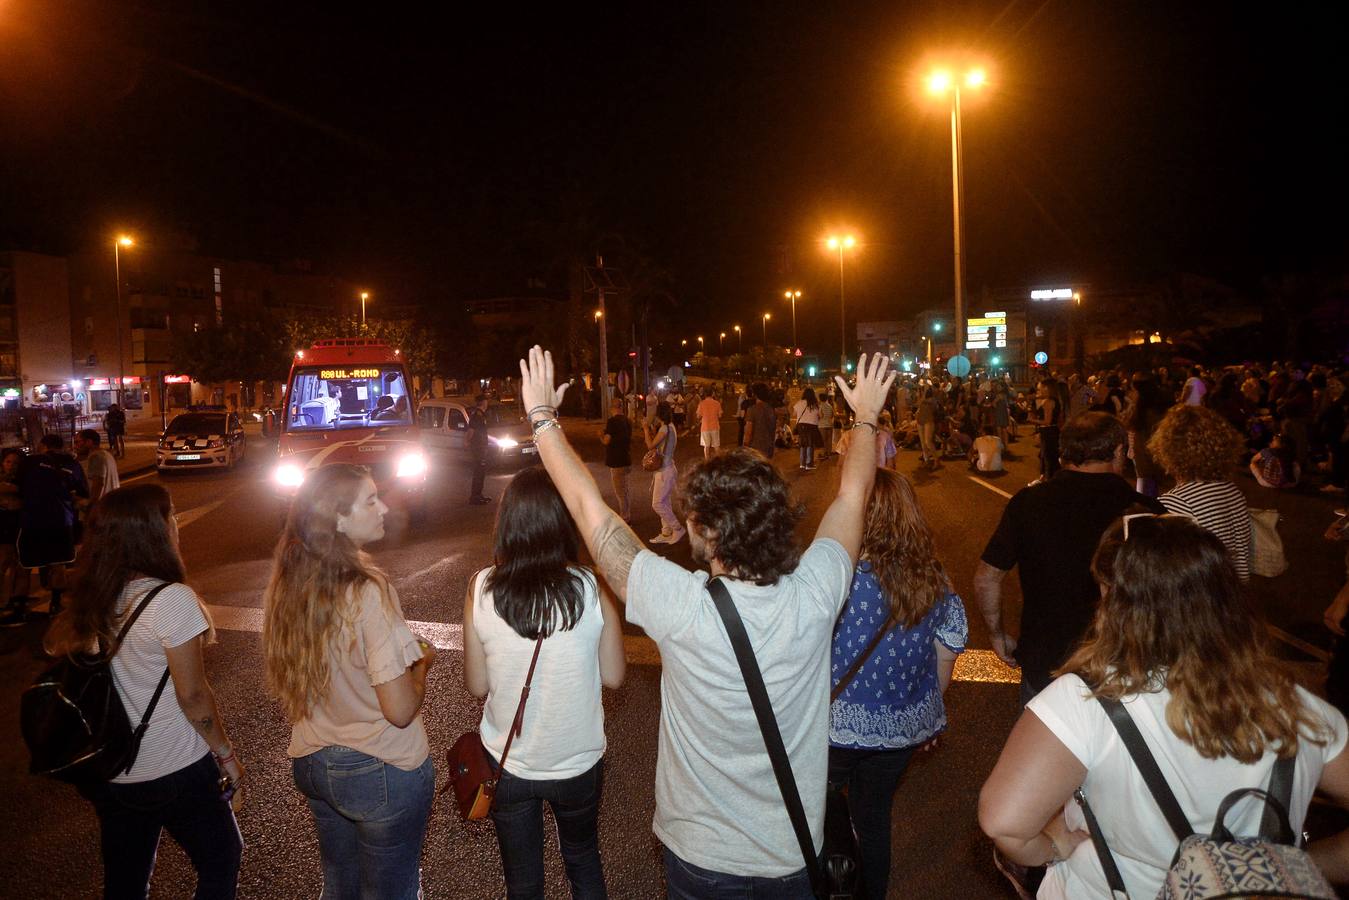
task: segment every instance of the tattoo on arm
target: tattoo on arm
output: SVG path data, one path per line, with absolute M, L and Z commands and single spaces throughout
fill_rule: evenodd
M 626 601 L 626 589 L 629 575 L 633 561 L 642 548 L 641 542 L 632 531 L 616 514 L 610 513 L 594 531 L 591 544 L 596 563 L 601 573 L 620 600 Z

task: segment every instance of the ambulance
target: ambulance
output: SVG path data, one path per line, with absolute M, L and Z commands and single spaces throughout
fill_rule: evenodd
M 428 458 L 421 445 L 410 379 L 400 352 L 377 341 L 357 338 L 318 340 L 311 348 L 295 353 L 284 399 L 279 435 L 278 458 L 271 478 L 279 496 L 289 500 L 313 472 L 324 465 L 346 463 L 368 467 L 384 501 L 415 516 L 421 514 L 429 467 Z

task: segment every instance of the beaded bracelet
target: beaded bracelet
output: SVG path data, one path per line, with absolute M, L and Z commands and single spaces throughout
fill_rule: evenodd
M 527 418 L 533 416 L 535 412 L 546 411 L 556 414 L 557 408 L 552 406 L 544 405 L 540 405 L 529 410 L 526 414 Z
M 533 433 L 536 441 L 539 435 L 550 428 L 555 427 L 561 430 L 561 425 L 557 418 L 546 418 L 534 424 Z

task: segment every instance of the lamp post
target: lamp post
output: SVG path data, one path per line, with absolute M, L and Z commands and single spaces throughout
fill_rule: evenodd
M 968 89 L 977 90 L 986 84 L 986 72 L 976 67 L 966 72 L 962 78 L 955 77 L 949 71 L 939 70 L 932 73 L 927 79 L 928 89 L 934 94 L 950 94 L 951 100 L 954 269 L 954 286 L 956 353 L 961 356 L 965 349 L 963 336 L 967 330 L 964 296 L 965 268 L 964 264 L 962 207 L 963 203 L 963 149 L 961 127 L 961 80 Z
M 737 353 L 743 353 L 742 332 L 741 325 L 736 324 L 733 327 L 737 337 Z
M 767 324 L 771 317 L 771 313 L 766 313 L 762 314 L 763 338 L 763 351 L 765 362 L 765 371 L 767 371 L 768 341 L 767 338 Z
M 793 378 L 795 382 L 797 375 L 796 357 L 797 343 L 797 333 L 795 307 L 796 300 L 801 297 L 801 291 L 797 290 L 795 291 L 787 290 L 783 296 L 791 302 L 792 322 L 792 342 L 793 364 L 792 368 Z
M 839 271 L 839 284 L 841 339 L 841 352 L 839 369 L 842 374 L 846 369 L 846 312 L 844 286 L 844 250 L 852 248 L 856 243 L 855 236 L 850 235 L 833 235 L 827 239 L 826 244 L 831 250 L 836 249 L 838 253 Z
M 117 400 L 119 407 L 124 407 L 124 399 L 123 395 L 125 382 L 121 290 L 120 265 L 120 249 L 124 247 L 129 248 L 134 245 L 134 239 L 128 235 L 119 235 L 114 242 L 114 251 L 116 290 L 116 322 L 118 349 L 118 377 Z
M 723 344 L 726 336 L 726 332 L 722 331 L 719 335 L 719 356 L 723 355 L 724 351 Z
M 366 324 L 366 304 L 369 298 L 369 293 L 364 291 L 360 293 L 361 307 L 361 325 L 364 330 Z
M 705 345 L 703 336 L 699 335 L 696 339 L 697 339 L 699 346 L 699 353 L 704 352 Z

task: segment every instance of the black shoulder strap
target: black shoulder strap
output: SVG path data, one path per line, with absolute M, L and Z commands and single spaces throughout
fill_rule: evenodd
M 1113 895 L 1118 894 L 1128 900 L 1127 888 L 1094 814 L 1083 791 L 1080 787 L 1073 794 L 1081 808 L 1088 827 L 1088 831 L 1110 888 Z
M 150 590 L 136 606 L 119 631 L 116 647 L 110 657 L 118 651 L 131 628 L 151 601 L 164 589 L 169 586 L 170 582 L 162 582 Z M 167 665 L 153 695 L 133 733 L 137 743 L 148 727 L 150 718 L 159 701 L 170 675 Z
M 1271 773 L 1268 789 L 1268 795 L 1279 801 L 1285 811 L 1291 810 L 1291 796 L 1296 760 L 1296 756 L 1277 758 Z M 1261 839 L 1278 842 L 1280 835 L 1288 834 L 1283 830 L 1287 820 L 1281 820 L 1280 814 L 1273 804 L 1265 803 L 1260 830 Z
M 744 679 L 781 794 L 788 811 L 812 885 L 819 887 L 823 882 L 810 831 L 791 767 L 762 677 L 747 634 L 727 588 L 716 578 L 712 578 L 707 585 L 725 627 Z
M 873 638 L 854 661 L 850 668 L 833 688 L 830 695 L 831 704 L 842 694 L 877 648 L 888 632 L 897 624 L 891 614 L 884 621 L 876 634 Z
M 1161 772 L 1141 733 L 1123 706 L 1119 701 L 1096 697 L 1104 708 L 1148 787 L 1150 792 L 1174 833 L 1178 842 L 1193 834 L 1193 829 Z

